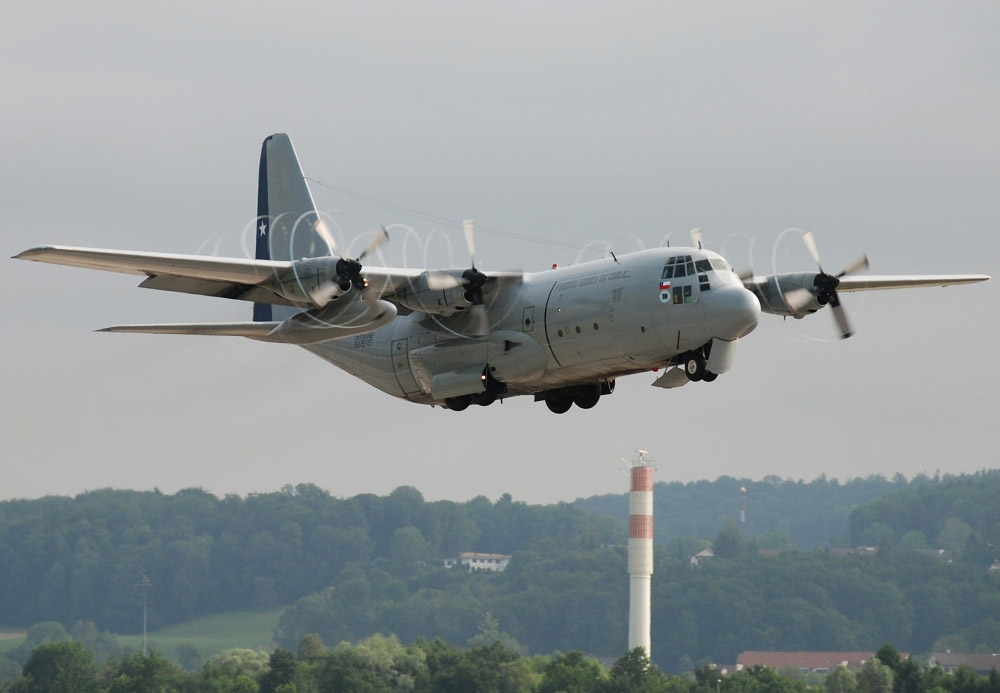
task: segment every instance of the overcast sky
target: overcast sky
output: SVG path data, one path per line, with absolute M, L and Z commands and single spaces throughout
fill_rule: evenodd
M 874 273 L 995 273 L 1000 253 L 1000 5 L 994 2 L 782 3 L 259 3 L 54 2 L 12 6 L 0 27 L 2 249 L 5 258 L 33 245 L 56 244 L 242 256 L 240 233 L 255 213 L 259 144 L 270 132 L 290 133 L 307 176 L 390 204 L 551 242 L 611 241 L 616 252 L 685 241 L 694 226 L 739 268 L 751 259 L 758 272 L 812 270 L 813 264 L 791 228 L 812 227 L 829 271 L 868 252 Z M 775 474 L 796 479 L 969 471 L 998 467 L 997 280 L 973 286 L 847 295 L 843 300 L 858 334 L 838 341 L 828 310 L 801 322 L 764 315 L 757 330 L 739 346 L 732 373 L 670 392 L 650 387 L 654 374 L 628 376 L 595 409 L 556 416 L 527 397 L 457 413 L 390 398 L 296 347 L 222 338 L 98 334 L 92 330 L 116 323 L 249 320 L 250 304 L 136 289 L 137 277 L 3 260 L 0 380 L 1 498 L 72 494 L 104 486 L 172 491 L 197 485 L 218 494 L 276 490 L 286 483 L 313 482 L 341 497 L 413 484 L 430 499 L 512 496 L 533 503 L 628 490 L 620 457 L 641 446 L 658 461 L 658 481 Z M 359 243 L 379 225 L 397 224 L 386 262 L 463 266 L 461 231 L 314 185 L 316 203 L 334 218 L 342 241 Z M 488 269 L 540 269 L 577 260 L 576 248 L 481 233 L 477 259 Z

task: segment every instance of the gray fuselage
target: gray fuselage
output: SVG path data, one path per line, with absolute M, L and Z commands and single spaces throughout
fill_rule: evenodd
M 425 404 L 441 404 L 443 398 L 433 396 L 431 381 L 437 374 L 492 365 L 507 360 L 504 396 L 541 393 L 575 385 L 613 381 L 616 377 L 668 366 L 680 356 L 709 344 L 714 338 L 732 342 L 755 328 L 760 309 L 756 296 L 746 289 L 723 258 L 707 250 L 687 248 L 661 248 L 524 275 L 521 282 L 495 291 L 486 298 L 490 328 L 487 337 L 473 337 L 468 315 L 441 316 L 418 312 L 400 315 L 389 324 L 372 332 L 303 347 L 387 394 Z M 667 276 L 667 262 L 673 258 L 683 276 Z

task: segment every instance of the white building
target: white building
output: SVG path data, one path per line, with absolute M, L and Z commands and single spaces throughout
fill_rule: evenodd
M 469 567 L 469 569 L 475 571 L 480 570 L 494 572 L 504 572 L 512 557 L 512 555 L 486 553 L 464 552 L 459 554 L 458 558 L 454 558 L 444 559 L 444 567 L 451 568 L 458 564 Z

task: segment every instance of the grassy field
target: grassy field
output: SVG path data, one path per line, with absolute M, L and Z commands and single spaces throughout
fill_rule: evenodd
M 0 654 L 12 649 L 19 647 L 24 641 L 25 630 L 21 628 L 17 628 L 0 626 Z
M 176 647 L 181 644 L 191 644 L 197 649 L 203 660 L 220 651 L 232 648 L 270 649 L 273 631 L 285 607 L 262 611 L 240 611 L 195 619 L 148 633 L 148 645 L 168 658 L 177 660 Z M 0 627 L 0 654 L 18 647 L 24 642 L 25 629 Z M 118 635 L 120 646 L 139 652 L 142 647 L 142 634 L 136 635 Z
M 270 649 L 273 631 L 285 607 L 262 611 L 241 611 L 195 619 L 148 633 L 148 645 L 170 659 L 176 659 L 175 648 L 181 644 L 190 644 L 197 648 L 203 659 L 225 649 L 236 648 Z M 121 645 L 137 651 L 142 649 L 142 635 L 120 635 L 118 639 Z

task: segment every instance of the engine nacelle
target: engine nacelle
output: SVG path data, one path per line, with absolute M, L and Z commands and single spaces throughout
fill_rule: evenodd
M 416 278 L 405 287 L 396 292 L 393 297 L 393 301 L 414 311 L 444 316 L 449 316 L 465 310 L 472 305 L 466 296 L 466 288 L 460 284 L 447 288 L 430 288 L 428 280 L 428 275 L 425 273 Z
M 825 303 L 816 298 L 816 272 L 810 273 L 786 273 L 768 276 L 761 281 L 747 286 L 758 298 L 762 311 L 772 314 L 801 318 L 818 311 Z
M 276 293 L 296 303 L 325 305 L 329 302 L 338 300 L 341 296 L 349 292 L 353 287 L 349 285 L 344 289 L 337 282 L 337 258 L 328 257 L 306 258 L 293 262 L 290 269 L 275 277 L 268 286 Z M 322 294 L 322 300 L 316 300 Z

